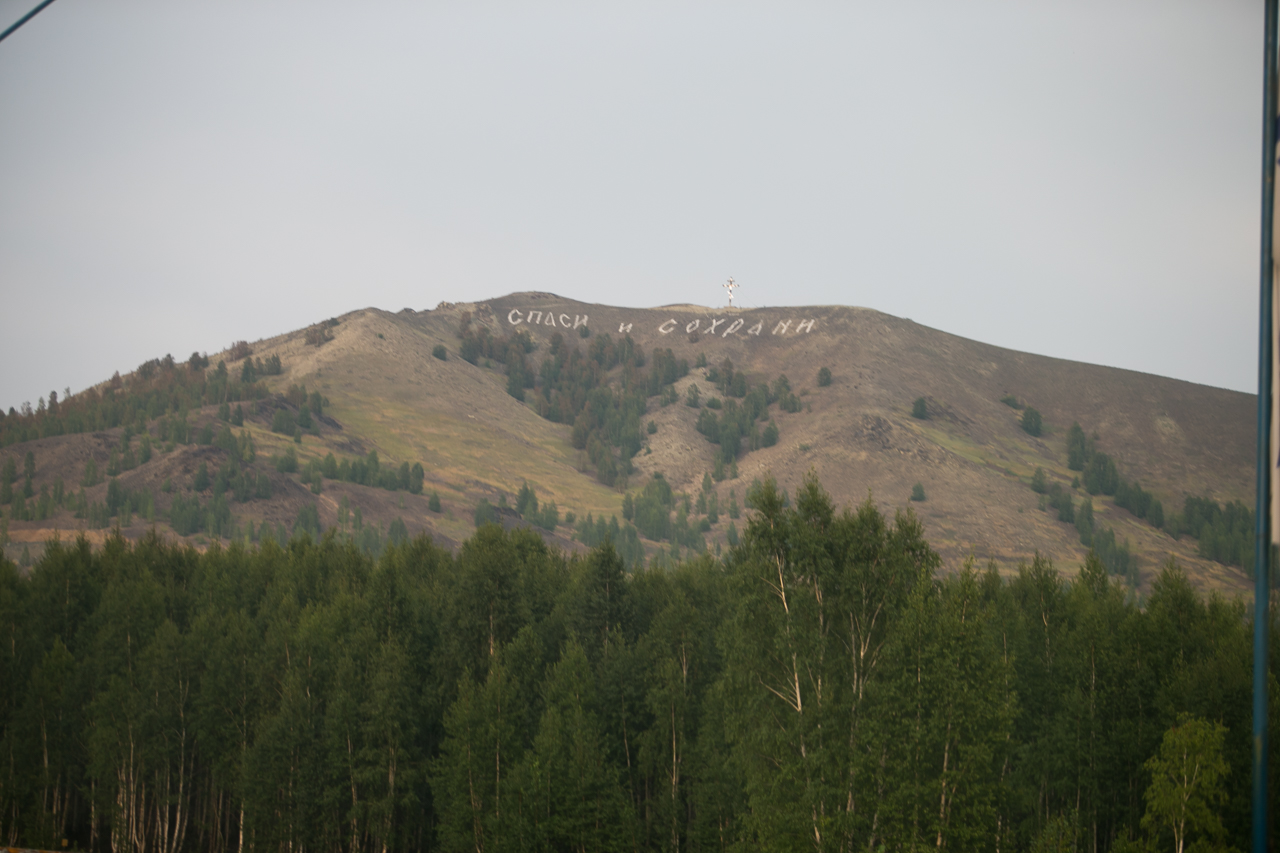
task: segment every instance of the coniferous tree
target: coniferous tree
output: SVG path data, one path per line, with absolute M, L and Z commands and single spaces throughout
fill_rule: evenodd
M 1043 424 L 1042 418 L 1039 412 L 1035 408 L 1028 406 L 1024 411 L 1023 415 L 1020 421 L 1021 428 L 1030 435 L 1035 436 L 1040 436 L 1042 432 Z
M 1090 498 L 1084 497 L 1075 513 L 1074 522 L 1080 537 L 1081 543 L 1087 547 L 1092 546 L 1094 521 L 1092 503 Z
M 538 511 L 538 500 L 534 490 L 525 480 L 517 496 L 515 507 L 517 514 L 524 518 L 529 518 Z
M 762 433 L 762 446 L 767 447 L 771 447 L 777 443 L 779 436 L 779 430 L 772 418 Z
M 1084 431 L 1077 422 L 1073 422 L 1067 437 L 1068 469 L 1082 472 L 1088 462 L 1088 452 L 1089 448 Z
M 482 497 L 477 504 L 473 518 L 475 526 L 479 529 L 482 525 L 489 524 L 494 524 L 498 522 L 498 517 L 496 512 L 490 503 Z
M 322 527 L 319 517 L 317 504 L 305 504 L 299 511 L 295 519 L 292 532 L 294 536 L 307 535 L 314 541 L 319 541 L 322 531 Z

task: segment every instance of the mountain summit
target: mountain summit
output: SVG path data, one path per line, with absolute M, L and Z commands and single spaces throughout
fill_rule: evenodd
M 1073 572 L 1091 545 L 1138 589 L 1173 555 L 1201 588 L 1247 594 L 1246 563 L 1238 543 L 1254 474 L 1254 398 L 1245 394 L 1142 373 L 1021 353 L 972 341 L 869 309 L 833 306 L 712 309 L 688 304 L 639 309 L 582 303 L 548 293 L 530 292 L 421 311 L 364 309 L 300 330 L 190 360 L 158 359 L 79 395 L 0 420 L 1 460 L 12 460 L 9 553 L 59 530 L 123 524 L 139 533 L 151 524 L 205 543 L 215 538 L 291 535 L 297 529 L 330 529 L 378 543 L 423 531 L 451 544 L 466 539 L 478 518 L 533 525 L 565 549 L 613 535 L 633 562 L 731 546 L 745 523 L 751 485 L 772 476 L 790 495 L 811 474 L 845 506 L 870 501 L 889 513 L 912 508 L 949 569 L 971 557 L 1011 570 L 1038 552 Z M 174 505 L 194 510 L 199 519 L 175 521 Z

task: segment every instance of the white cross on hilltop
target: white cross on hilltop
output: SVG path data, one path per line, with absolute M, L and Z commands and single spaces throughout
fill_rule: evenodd
M 736 288 L 742 285 L 737 284 L 731 276 L 723 286 L 728 291 L 729 307 L 732 308 L 733 293 Z

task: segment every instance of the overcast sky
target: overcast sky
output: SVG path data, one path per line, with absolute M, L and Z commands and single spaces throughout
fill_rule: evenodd
M 863 305 L 991 344 L 1255 391 L 1262 1 L 1130 2 L 621 3 L 161 2 L 58 0 L 0 47 L 0 406 L 86 386 L 155 356 L 221 349 L 364 306 L 419 309 L 533 289 L 616 305 L 724 304 L 723 280 L 735 276 L 743 305 Z M 0 28 L 21 17 L 37 0 L 0 0 Z

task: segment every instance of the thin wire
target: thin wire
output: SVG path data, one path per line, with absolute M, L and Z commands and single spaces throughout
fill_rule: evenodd
M 45 8 L 51 4 L 54 0 L 45 0 L 11 26 L 2 33 L 0 33 L 0 41 L 2 41 L 34 17 Z

